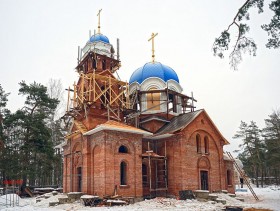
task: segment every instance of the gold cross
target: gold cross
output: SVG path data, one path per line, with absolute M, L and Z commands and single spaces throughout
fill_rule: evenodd
M 152 33 L 151 37 L 148 41 L 152 40 L 152 60 L 153 64 L 155 61 L 155 57 L 154 52 L 155 52 L 154 47 L 154 39 L 156 35 L 157 37 L 158 33 L 154 33 L 156 34 Z
M 97 15 L 98 17 L 98 34 L 100 34 L 100 11 L 101 13 L 102 9 L 100 9 Z

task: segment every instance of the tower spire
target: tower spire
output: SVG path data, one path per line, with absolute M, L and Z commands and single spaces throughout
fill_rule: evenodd
M 157 37 L 158 33 L 152 33 L 151 38 L 150 37 L 148 41 L 152 40 L 152 60 L 153 64 L 155 61 L 155 57 L 154 52 L 155 52 L 154 47 L 154 39 L 156 35 Z
M 98 17 L 98 34 L 100 34 L 100 27 L 101 29 L 100 24 L 100 14 L 102 10 L 103 9 L 100 9 L 97 15 Z

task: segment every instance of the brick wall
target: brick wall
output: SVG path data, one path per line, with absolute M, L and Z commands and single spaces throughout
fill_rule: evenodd
M 158 155 L 164 155 L 164 141 L 166 141 L 167 147 L 168 171 L 168 191 L 169 195 L 178 195 L 179 190 L 193 190 L 202 189 L 201 180 L 201 171 L 207 172 L 208 176 L 208 189 L 211 191 L 216 191 L 225 189 L 233 193 L 233 186 L 227 186 L 225 179 L 226 169 L 230 169 L 233 168 L 232 163 L 228 163 L 226 168 L 223 158 L 223 147 L 224 143 L 221 136 L 212 123 L 204 113 L 202 113 L 184 129 L 173 137 L 167 138 L 157 144 Z M 201 143 L 199 153 L 197 150 L 196 135 L 199 134 Z M 147 145 L 145 142 L 143 145 L 144 150 L 147 150 Z M 203 141 L 206 136 L 207 141 Z
M 128 133 L 116 131 L 101 131 L 89 136 L 85 136 L 77 135 L 69 141 L 68 145 L 64 149 L 64 192 L 74 191 L 78 191 L 78 179 L 75 175 L 78 167 L 82 167 L 82 191 L 91 194 L 96 194 L 101 196 L 114 194 L 115 185 L 117 188 L 117 194 L 124 196 L 128 196 L 140 198 L 144 195 L 149 195 L 149 184 L 150 178 L 148 174 L 146 185 L 143 189 L 142 172 L 142 163 L 146 164 L 149 173 L 148 160 L 142 160 L 142 154 L 148 150 L 148 142 L 150 142 L 150 149 L 163 157 L 165 154 L 165 141 L 166 143 L 166 149 L 168 177 L 168 195 L 173 195 L 177 196 L 180 190 L 195 190 L 203 188 L 201 181 L 202 174 L 207 174 L 208 184 L 208 190 L 212 191 L 227 190 L 234 193 L 234 179 L 232 178 L 230 186 L 228 182 L 228 171 L 232 171 L 233 177 L 233 163 L 223 160 L 223 150 L 224 140 L 211 121 L 206 114 L 202 112 L 196 119 L 191 122 L 188 126 L 171 137 L 159 140 L 154 140 L 142 139 L 142 135 Z M 155 169 L 160 170 L 162 164 L 153 161 L 151 164 L 151 172 L 152 188 L 155 188 L 155 179 L 156 181 Z M 127 175 L 126 176 L 126 185 L 121 185 L 120 178 L 121 171 L 120 164 L 125 161 Z M 129 151 L 126 153 L 119 152 L 119 147 L 123 145 Z M 200 138 L 200 150 L 197 149 L 197 134 Z M 76 154 L 79 152 L 81 155 L 79 159 Z M 203 141 L 206 137 L 207 141 Z
M 96 194 L 101 196 L 108 195 L 112 195 L 114 191 L 115 185 L 117 185 L 117 191 L 119 195 L 125 196 L 142 197 L 143 194 L 142 189 L 142 160 L 141 156 L 142 152 L 142 135 L 113 131 L 102 131 L 88 137 L 77 136 L 71 140 L 71 149 L 65 151 L 64 176 L 64 192 L 74 191 L 78 191 L 78 186 L 77 167 L 82 167 L 82 191 L 91 194 Z M 127 167 L 126 171 L 127 181 L 127 185 L 120 185 L 120 166 L 121 162 L 125 162 Z M 119 153 L 119 147 L 123 145 L 128 148 L 128 153 Z M 77 163 L 77 156 L 75 159 L 75 153 L 82 152 L 81 161 Z

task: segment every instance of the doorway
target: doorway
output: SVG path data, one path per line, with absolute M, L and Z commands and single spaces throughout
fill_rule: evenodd
M 78 182 L 77 180 L 78 184 L 77 192 L 81 192 L 82 190 L 82 167 L 78 167 L 77 170 L 77 178 Z
M 208 171 L 200 171 L 201 183 L 201 190 L 208 190 Z

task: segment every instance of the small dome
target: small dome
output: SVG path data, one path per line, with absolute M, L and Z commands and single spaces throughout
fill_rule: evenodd
M 166 82 L 171 79 L 177 81 L 179 84 L 179 80 L 177 75 L 175 71 L 171 68 L 158 62 L 153 62 L 155 63 L 150 62 L 148 63 L 147 63 L 142 67 L 141 67 L 134 71 L 130 78 L 129 82 L 130 84 L 136 81 L 140 84 L 146 79 L 149 78 L 154 77 L 159 78 Z
M 108 37 L 102 34 L 96 34 L 92 36 L 91 37 L 89 41 L 90 42 L 94 42 L 101 41 L 109 44 L 109 39 L 107 38 Z

